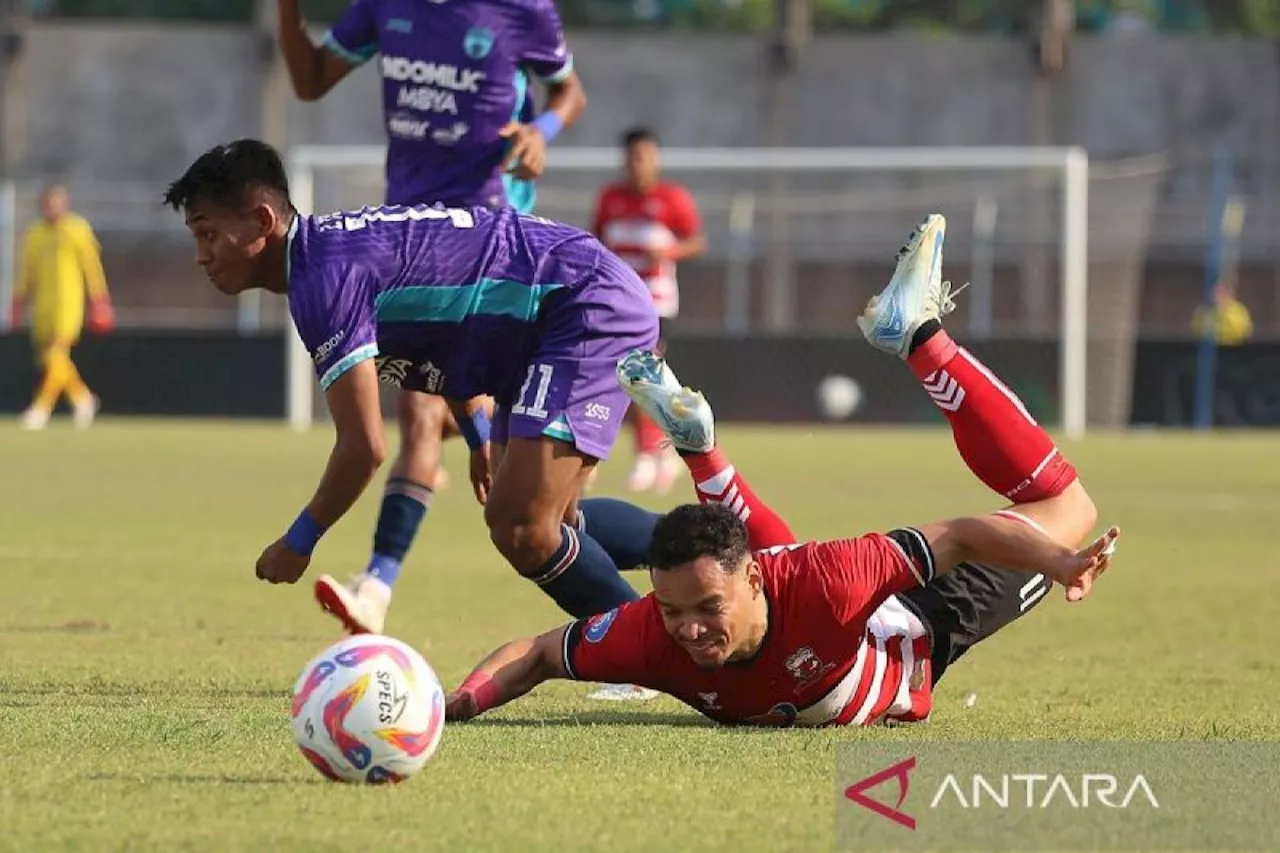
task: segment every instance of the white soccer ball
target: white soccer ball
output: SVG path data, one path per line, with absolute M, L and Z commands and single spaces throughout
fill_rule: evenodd
M 818 402 L 825 417 L 832 420 L 842 420 L 852 415 L 861 404 L 863 395 L 860 385 L 852 378 L 842 375 L 830 375 L 821 380 L 817 389 Z
M 292 724 L 296 742 L 303 755 L 321 774 L 334 781 L 372 784 L 399 783 L 417 774 L 433 756 L 441 740 L 445 719 L 445 693 L 435 673 L 419 653 L 399 640 L 380 635 L 357 635 L 335 643 L 307 664 L 293 689 Z

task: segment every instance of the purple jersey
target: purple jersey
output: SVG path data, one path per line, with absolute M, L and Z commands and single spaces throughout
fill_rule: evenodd
M 289 235 L 288 308 L 325 390 L 355 364 L 376 357 L 382 381 L 460 400 L 487 393 L 504 400 L 526 379 L 523 365 L 557 321 L 547 309 L 555 303 L 577 323 L 583 316 L 593 327 L 583 333 L 627 335 L 635 317 L 642 328 L 653 314 L 643 282 L 592 236 L 578 228 L 520 214 L 511 209 L 451 209 L 423 206 L 366 208 L 356 211 L 296 218 Z
M 500 128 L 519 116 L 527 100 L 527 73 L 548 83 L 564 79 L 573 67 L 553 0 L 356 0 L 325 38 L 325 46 L 353 64 L 361 64 L 379 53 L 386 127 L 389 142 L 386 165 L 387 204 L 440 203 L 457 206 L 496 206 L 506 201 L 502 167 L 510 144 L 499 136 Z

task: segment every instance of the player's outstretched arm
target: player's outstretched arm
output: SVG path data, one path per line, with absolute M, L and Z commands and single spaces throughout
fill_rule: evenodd
M 350 368 L 327 389 L 326 395 L 336 432 L 335 443 L 319 485 L 312 499 L 285 536 L 267 548 L 259 559 L 257 566 L 258 577 L 274 583 L 294 583 L 305 573 L 312 552 L 320 537 L 350 509 L 368 485 L 385 458 L 385 440 L 376 365 L 374 359 L 367 359 Z
M 1042 573 L 1066 587 L 1068 601 L 1078 601 L 1088 594 L 1094 580 L 1108 568 L 1114 545 L 1120 534 L 1119 528 L 1113 526 L 1086 548 L 1078 550 L 1063 545 L 1053 539 L 1036 523 L 1023 514 L 1006 510 L 984 516 L 959 518 L 917 528 L 930 548 L 934 575 L 939 575 L 965 562 L 976 562 L 1001 568 Z
M 567 677 L 562 654 L 567 626 L 562 626 L 537 637 L 517 640 L 502 646 L 482 661 L 456 691 L 449 695 L 446 702 L 446 719 L 452 721 L 465 721 L 526 694 L 545 680 Z

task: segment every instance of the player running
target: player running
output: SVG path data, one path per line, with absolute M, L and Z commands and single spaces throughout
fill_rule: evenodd
M 662 325 L 677 316 L 679 308 L 679 290 L 676 276 L 678 264 L 701 255 L 707 245 L 700 214 L 691 193 L 682 185 L 663 179 L 660 164 L 660 148 L 655 132 L 638 126 L 623 134 L 624 173 L 621 179 L 604 187 L 597 201 L 591 229 L 612 252 L 635 268 L 648 285 Z M 681 466 L 673 453 L 663 451 L 661 430 L 635 406 L 627 413 L 635 434 L 636 458 L 626 486 L 635 493 L 652 490 L 665 495 L 676 479 Z
M 501 208 L 380 207 L 322 216 L 300 216 L 290 200 L 286 174 L 278 153 L 261 141 L 243 140 L 209 150 L 169 187 L 164 201 L 183 213 L 196 242 L 196 260 L 220 292 L 233 295 L 255 286 L 287 295 L 291 315 L 312 358 L 335 424 L 336 442 L 318 489 L 284 537 L 267 547 L 257 562 L 257 576 L 274 583 L 298 581 L 323 533 L 347 512 L 367 486 L 385 456 L 378 379 L 411 385 L 445 397 L 461 420 L 474 397 L 490 393 L 498 403 L 491 440 L 472 456 L 472 477 L 485 500 L 485 518 L 495 545 L 517 572 L 538 584 L 566 612 L 583 618 L 638 598 L 597 543 L 562 522 L 587 471 L 610 452 L 630 401 L 615 379 L 616 362 L 632 349 L 653 347 L 657 338 L 657 318 L 643 280 L 587 232 Z
M 386 203 L 392 205 L 439 204 L 454 207 L 510 205 L 526 214 L 536 201 L 533 180 L 544 171 L 546 145 L 581 116 L 586 100 L 552 0 L 471 0 L 446 4 L 421 0 L 356 0 L 317 46 L 308 35 L 297 0 L 278 0 L 281 47 L 296 94 L 305 101 L 319 100 L 352 71 L 378 54 L 386 134 Z M 438 396 L 424 392 L 420 376 L 407 377 L 398 396 L 400 449 L 389 473 L 374 534 L 373 552 L 365 571 L 345 585 L 326 575 L 317 580 L 316 597 L 352 629 L 381 633 L 392 588 L 444 474 L 440 466 L 442 439 L 457 427 L 475 453 L 490 432 L 489 404 L 472 406 L 470 417 L 453 425 L 447 404 Z M 535 118 L 530 79 L 540 81 L 546 89 L 546 108 Z
M 647 556 L 654 592 L 639 601 L 501 648 L 481 663 L 448 699 L 448 718 L 462 721 L 514 699 L 550 677 L 632 683 L 665 692 L 719 722 L 770 725 L 866 724 L 925 720 L 932 711 L 932 689 L 947 667 L 977 643 L 1034 606 L 1055 581 L 1065 585 L 1069 602 L 1082 600 L 1108 565 L 1119 531 L 1113 527 L 1083 551 L 1074 550 L 1096 521 L 1094 508 L 1071 467 L 1011 393 L 943 331 L 939 319 L 954 306 L 939 273 L 945 221 L 932 215 L 901 251 L 895 276 L 858 321 L 872 345 L 904 357 L 948 418 L 962 456 L 982 482 L 1015 501 L 1015 508 L 851 539 L 795 545 L 788 526 L 757 499 L 715 444 L 711 411 L 701 396 L 681 387 L 663 363 L 647 353 L 627 358 L 618 373 L 638 403 L 663 426 L 693 473 L 702 505 L 681 506 L 655 523 Z

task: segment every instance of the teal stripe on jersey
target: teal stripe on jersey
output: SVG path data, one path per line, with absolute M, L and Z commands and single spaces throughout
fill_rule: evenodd
M 517 178 L 510 174 L 503 172 L 502 179 L 508 205 L 521 214 L 531 215 L 536 205 L 536 188 L 534 182 Z
M 543 435 L 558 440 L 570 443 L 574 443 L 574 437 L 572 429 L 565 414 L 561 413 L 558 417 L 547 425 L 543 430 Z
M 344 374 L 356 365 L 368 359 L 378 357 L 379 351 L 376 344 L 366 344 L 356 349 L 332 365 L 320 378 L 319 383 L 322 389 L 326 391 Z
M 301 215 L 295 215 L 288 229 L 286 243 L 286 268 L 285 272 L 286 290 L 291 281 L 292 271 L 292 247 L 301 223 Z
M 503 279 L 483 278 L 476 284 L 460 286 L 410 286 L 380 293 L 374 301 L 378 321 L 436 322 L 460 323 L 468 317 L 483 316 L 506 316 L 525 322 L 533 321 L 545 297 L 564 286 L 559 284 L 532 284 Z
M 505 165 L 501 176 L 508 205 L 523 214 L 531 214 L 536 204 L 536 187 L 532 181 L 517 178 L 508 172 Z M 529 79 L 524 70 L 517 70 L 514 83 L 516 93 L 515 106 L 511 117 L 511 121 L 519 121 L 528 95 Z M 510 145 L 506 150 L 510 152 Z
M 370 59 L 378 50 L 376 42 L 359 48 L 353 51 L 339 43 L 332 33 L 327 32 L 322 43 L 324 47 L 351 64 L 357 66 L 362 65 Z
M 529 79 L 523 69 L 517 69 L 514 81 L 514 87 L 516 92 L 515 105 L 510 120 L 515 121 L 519 120 L 528 93 Z

